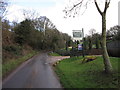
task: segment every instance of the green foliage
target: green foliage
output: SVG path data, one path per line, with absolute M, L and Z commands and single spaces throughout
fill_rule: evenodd
M 40 49 L 45 50 L 53 50 L 53 51 L 70 46 L 71 38 L 68 34 L 59 32 L 55 27 L 53 23 L 46 17 L 41 17 L 38 19 L 33 20 L 27 19 L 14 26 L 13 25 L 11 31 L 8 30 L 10 26 L 8 23 L 8 21 L 5 21 L 2 25 L 6 27 L 2 29 L 6 29 L 7 26 L 7 32 L 4 32 L 9 34 L 9 33 L 15 37 L 11 39 L 13 40 L 13 42 L 17 43 L 21 46 L 28 45 L 32 47 L 33 49 L 42 50 Z M 45 31 L 43 31 L 44 23 L 44 19 L 46 19 Z M 7 38 L 10 39 L 8 38 L 10 37 L 5 37 L 4 41 L 3 42 L 6 40 L 7 41 L 5 42 L 10 41 L 5 39 Z
M 20 55 L 21 53 L 22 48 L 20 46 L 14 45 L 9 45 L 11 46 L 6 46 L 4 47 L 3 45 L 3 49 L 7 51 L 14 53 L 12 54 Z
M 77 46 L 80 42 L 77 40 L 76 44 L 77 42 Z
M 118 25 L 111 27 L 107 32 L 107 40 L 113 40 L 111 41 L 116 40 L 120 40 L 120 26 Z
M 83 41 L 83 46 L 84 50 L 87 50 L 88 48 L 88 42 L 85 37 Z
M 89 41 L 89 49 L 92 49 L 92 39 L 90 37 L 88 41 Z
M 85 50 L 94 48 L 98 49 L 101 48 L 101 35 L 97 33 L 93 33 L 95 34 L 92 34 L 92 36 L 88 36 L 84 38 L 84 46 Z M 94 47 L 94 45 L 95 45 L 95 46 Z
M 9 21 L 7 20 L 3 20 L 2 25 L 2 30 L 6 30 L 10 29 Z
M 11 44 L 13 45 L 9 45 L 3 46 L 2 51 L 3 51 L 2 60 L 3 60 L 2 63 L 4 63 L 9 59 L 17 58 L 18 57 L 22 55 L 22 47 L 17 45 Z
M 118 63 L 120 63 L 120 62 L 119 58 L 111 58 L 110 57 L 113 68 L 114 72 L 112 75 L 107 74 L 104 72 L 103 71 L 104 66 L 102 57 L 97 57 L 97 59 L 87 63 L 82 64 L 82 62 L 81 64 L 83 58 L 81 57 L 71 57 L 73 58 L 63 60 L 58 64 L 57 65 L 55 70 L 57 74 L 60 78 L 60 82 L 61 82 L 64 88 L 117 88 L 118 86 L 118 80 L 119 80 L 118 76 L 120 76 L 120 73 L 118 69 Z
M 14 29 L 15 33 L 15 41 L 21 45 L 22 45 L 28 42 L 30 37 L 31 29 L 32 31 L 31 21 L 26 19 L 26 20 L 20 23 L 20 25 L 19 25 Z
M 67 50 L 67 51 L 64 49 L 58 49 L 60 50 L 56 50 L 55 52 L 63 56 L 70 56 L 70 51 Z
M 2 42 L 3 48 L 3 61 L 4 63 L 8 61 L 10 59 L 14 59 L 19 57 L 28 53 L 33 49 L 34 50 L 50 50 L 54 51 L 59 50 L 62 48 L 64 48 L 70 46 L 71 37 L 67 34 L 59 32 L 55 27 L 53 23 L 46 17 L 39 17 L 41 18 L 33 19 L 27 19 L 19 23 L 12 23 L 15 25 L 9 25 L 9 21 L 5 20 L 2 24 L 3 24 L 3 29 L 2 27 L 3 33 L 3 40 L 2 38 L 3 44 Z M 45 32 L 43 28 L 45 23 Z M 46 19 L 46 23 L 44 22 L 45 20 L 43 19 Z
M 97 37 L 96 39 L 96 43 L 95 41 L 96 47 L 96 49 L 99 49 L 100 47 L 100 41 Z
M 38 50 L 42 49 L 43 45 L 43 32 L 41 32 L 37 30 L 33 30 L 31 33 L 28 43 L 33 49 L 38 49 Z
M 51 49 L 54 51 L 58 50 L 62 48 L 66 47 L 67 44 L 67 48 L 68 46 L 68 44 L 70 43 L 68 43 L 71 39 L 72 38 L 68 35 L 63 33 L 61 33 L 56 29 L 51 30 L 53 29 L 48 29 L 50 30 L 46 30 L 45 33 L 44 44 L 45 42 L 44 47 L 44 48 Z M 67 43 L 66 43 L 66 42 L 67 42 Z

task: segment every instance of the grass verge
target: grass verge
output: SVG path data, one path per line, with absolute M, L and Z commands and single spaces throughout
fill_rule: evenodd
M 12 71 L 16 68 L 22 63 L 29 59 L 36 54 L 38 53 L 36 51 L 32 51 L 32 52 L 22 57 L 15 60 L 10 60 L 6 63 L 2 65 L 2 77 L 4 78 L 5 77 Z
M 114 71 L 112 75 L 107 75 L 107 74 L 103 72 L 104 66 L 102 57 L 98 56 L 100 57 L 97 57 L 97 59 L 86 63 L 82 63 L 83 58 L 81 57 L 75 57 L 68 59 L 63 60 L 58 64 L 57 65 L 55 68 L 55 70 L 57 74 L 60 78 L 60 82 L 61 82 L 64 88 L 118 88 L 118 80 L 120 76 L 120 72 L 118 70 L 118 63 L 120 63 L 120 58 L 114 58 L 112 57 L 110 58 L 113 68 Z
M 62 56 L 57 53 L 53 52 L 48 54 L 51 56 Z

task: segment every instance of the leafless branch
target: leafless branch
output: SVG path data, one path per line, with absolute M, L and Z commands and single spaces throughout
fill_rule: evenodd
M 2 19 L 4 15 L 2 15 L 6 12 L 6 8 L 8 5 L 8 1 L 4 0 L 1 0 L 0 3 L 0 16 Z
M 84 6 L 85 6 L 85 11 L 84 9 L 81 15 L 83 15 L 87 8 L 88 2 L 92 0 L 85 0 L 87 1 L 83 0 L 78 0 L 78 2 L 77 3 L 72 5 L 73 6 L 68 5 L 68 7 L 64 7 L 66 8 L 62 11 L 65 12 L 66 18 L 68 16 L 69 17 L 73 16 L 74 18 L 76 14 L 80 14 L 77 12 L 80 12 L 81 7 Z
M 74 5 L 69 11 L 71 11 L 76 7 L 79 5 L 81 6 L 83 1 L 83 0 L 82 1 Z
M 77 13 L 78 15 L 78 13 L 83 5 L 84 6 L 85 6 L 84 10 L 85 9 L 82 14 L 83 15 L 88 7 L 88 5 L 89 1 L 91 1 L 92 3 L 92 0 L 83 0 L 78 0 L 78 3 L 76 4 L 70 5 L 72 6 L 68 5 L 68 7 L 64 7 L 66 8 L 62 11 L 65 12 L 66 17 L 69 16 L 69 17 L 73 16 L 74 17 Z M 111 0 L 105 0 L 105 6 L 104 11 L 101 11 L 101 10 L 98 4 L 97 0 L 93 0 L 93 1 L 94 2 L 96 7 L 98 11 L 101 15 L 105 12 L 106 12 L 106 11 L 109 6 Z
M 83 15 L 87 9 L 87 8 L 89 1 L 90 1 L 92 0 L 88 0 L 84 6 L 85 6 L 85 9 L 83 13 L 81 14 Z
M 102 12 L 99 7 L 96 0 L 94 0 L 94 2 L 99 13 L 102 15 Z
M 111 1 L 112 0 L 109 0 L 108 3 L 108 8 L 109 6 L 109 5 Z
M 22 11 L 25 19 L 31 19 L 32 20 L 38 17 L 38 12 L 37 14 L 35 10 L 29 10 L 23 9 Z
M 105 5 L 104 12 L 105 14 L 109 6 L 111 0 L 107 1 L 109 0 L 105 0 Z

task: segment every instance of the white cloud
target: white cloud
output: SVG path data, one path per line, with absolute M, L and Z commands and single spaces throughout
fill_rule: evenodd
M 46 2 L 55 2 L 57 0 L 16 0 L 18 1 L 14 0 L 10 0 L 13 2 L 18 3 L 23 3 L 34 2 L 32 3 L 39 2 L 37 3 Z
M 66 18 L 68 19 L 63 18 L 64 16 L 64 14 L 62 10 L 64 9 L 68 0 L 45 0 L 45 1 L 43 0 L 18 0 L 18 2 L 37 2 L 39 1 L 39 3 L 43 1 L 45 2 L 50 1 L 55 3 L 56 4 L 50 7 L 43 7 L 45 8 L 41 7 L 33 8 L 34 9 L 38 11 L 39 13 L 40 11 L 40 15 L 47 16 L 56 26 L 59 30 L 65 33 L 69 33 L 67 34 L 72 35 L 72 30 L 81 30 L 83 27 L 85 31 L 85 34 L 89 34 L 88 31 L 92 28 L 96 29 L 98 31 L 96 32 L 101 32 L 102 27 L 101 29 L 102 24 L 101 17 L 96 8 L 94 4 L 93 5 L 89 5 L 88 8 L 84 14 L 79 16 L 76 16 L 76 18 Z M 107 29 L 108 29 L 113 26 L 118 24 L 118 4 L 117 0 L 115 3 L 113 0 L 112 1 L 109 8 L 108 7 L 107 16 Z M 10 10 L 12 13 L 13 11 L 12 15 L 9 16 L 9 18 L 11 21 L 15 19 L 16 18 L 18 19 L 19 17 L 19 21 L 22 20 L 22 16 L 19 11 L 21 8 L 25 8 L 29 9 L 30 7 L 26 7 L 21 6 L 17 5 L 13 5 Z M 31 9 L 32 7 L 31 5 Z
M 10 6 L 7 8 L 8 12 L 6 16 L 7 18 L 7 20 L 8 18 L 10 22 L 14 21 L 15 20 L 19 21 L 18 22 L 23 20 L 23 15 L 21 11 L 23 8 L 24 10 L 24 7 L 16 5 L 11 5 L 13 6 Z
M 88 9 L 87 10 L 84 14 L 85 15 L 80 16 L 76 16 L 78 17 L 71 19 L 73 18 L 69 18 L 65 20 L 66 19 L 63 19 L 64 14 L 62 12 L 64 5 L 60 5 L 52 8 L 48 10 L 51 12 L 47 12 L 46 16 L 47 14 L 53 21 L 56 25 L 58 28 L 59 29 L 63 32 L 66 32 L 70 34 L 71 36 L 72 34 L 72 30 L 77 30 L 75 29 L 81 30 L 83 27 L 85 31 L 85 34 L 89 34 L 89 30 L 92 28 L 95 28 L 97 32 L 101 33 L 102 31 L 102 19 L 96 8 L 94 4 L 93 5 L 89 5 Z M 110 8 L 108 8 L 107 15 L 107 29 L 108 29 L 113 26 L 118 24 L 118 2 L 116 2 L 112 1 L 110 5 Z

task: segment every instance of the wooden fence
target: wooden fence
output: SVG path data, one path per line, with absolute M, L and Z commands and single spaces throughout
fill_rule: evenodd
M 107 43 L 107 47 L 108 53 L 110 56 L 116 57 L 120 57 L 120 41 L 114 41 Z

